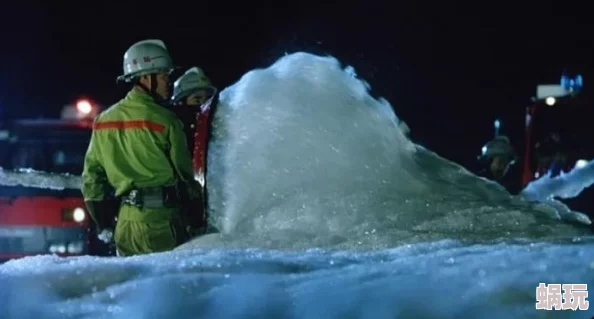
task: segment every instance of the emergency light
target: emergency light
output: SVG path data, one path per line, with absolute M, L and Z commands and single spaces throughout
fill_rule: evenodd
M 561 86 L 566 90 L 570 92 L 579 92 L 583 87 L 583 79 L 581 75 L 577 75 L 573 78 L 571 78 L 565 74 L 561 76 Z
M 82 98 L 77 100 L 74 104 L 64 106 L 61 113 L 61 119 L 74 120 L 93 119 L 98 115 L 100 110 L 100 106 L 90 100 L 85 98 Z
M 91 104 L 88 100 L 84 99 L 77 101 L 76 105 L 77 111 L 81 113 L 85 115 L 90 114 L 93 108 Z
M 498 136 L 500 132 L 501 123 L 499 119 L 496 119 L 494 122 L 495 136 Z

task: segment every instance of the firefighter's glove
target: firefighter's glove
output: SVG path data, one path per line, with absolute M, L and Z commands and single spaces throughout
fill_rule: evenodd
M 111 229 L 103 229 L 102 231 L 98 233 L 97 237 L 102 241 L 107 244 L 111 242 L 113 238 L 113 230 Z

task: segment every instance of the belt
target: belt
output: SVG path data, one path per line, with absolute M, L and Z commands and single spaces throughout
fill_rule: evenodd
M 172 208 L 180 206 L 181 198 L 176 187 L 174 186 L 161 186 L 159 187 L 135 188 L 122 195 L 121 198 L 122 203 L 140 208 Z

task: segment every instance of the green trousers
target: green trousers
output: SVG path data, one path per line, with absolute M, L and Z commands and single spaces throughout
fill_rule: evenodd
M 175 208 L 139 208 L 128 205 L 121 205 L 116 226 L 114 237 L 118 256 L 129 256 L 161 252 L 171 250 L 182 244 L 188 239 L 185 224 L 180 215 L 180 210 Z

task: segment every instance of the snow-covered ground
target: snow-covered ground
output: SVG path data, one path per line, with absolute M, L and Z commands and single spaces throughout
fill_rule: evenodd
M 221 102 L 215 115 L 214 136 L 209 147 L 208 180 L 212 221 L 222 233 L 200 237 L 172 252 L 127 258 L 61 258 L 42 256 L 12 261 L 0 266 L 0 318 L 409 318 L 579 318 L 590 318 L 594 311 L 535 311 L 536 289 L 539 283 L 594 283 L 594 250 L 588 218 L 551 198 L 591 185 L 591 169 L 583 169 L 551 187 L 535 186 L 516 198 L 496 184 L 478 177 L 407 139 L 407 126 L 396 117 L 387 101 L 369 97 L 366 83 L 357 79 L 352 68 L 343 69 L 335 59 L 299 53 L 283 57 L 270 68 L 248 72 L 239 82 L 221 92 Z M 0 180 L 35 186 L 38 178 L 43 187 L 71 187 L 80 181 L 79 177 L 60 176 L 51 186 L 45 175 L 0 172 Z
M 594 245 L 585 243 L 547 244 L 508 244 L 468 246 L 449 241 L 409 245 L 373 252 L 323 251 L 287 252 L 264 250 L 183 250 L 160 254 L 120 259 L 83 257 L 67 259 L 48 256 L 13 261 L 0 267 L 0 318 L 180 318 L 432 318 L 591 318 L 593 311 L 548 311 L 535 309 L 535 292 L 539 282 L 552 283 L 594 283 Z

